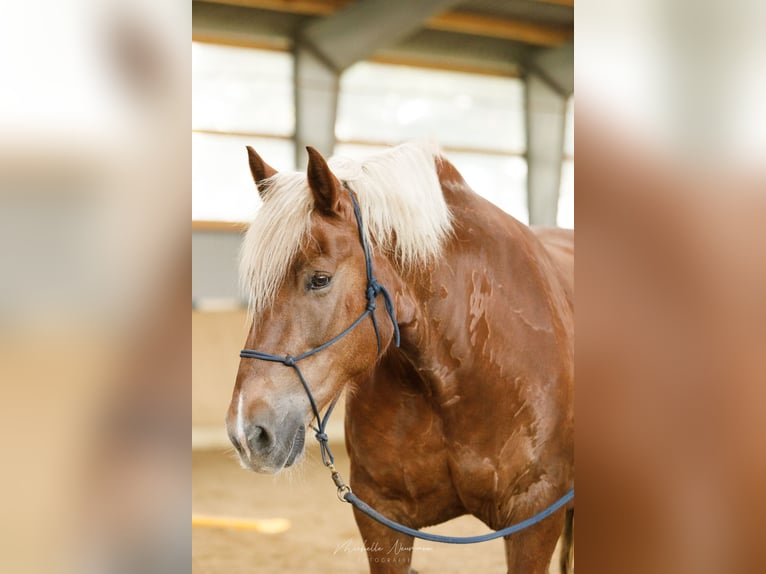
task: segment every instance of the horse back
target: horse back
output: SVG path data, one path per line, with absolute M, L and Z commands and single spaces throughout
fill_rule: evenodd
M 567 293 L 568 298 L 572 303 L 574 294 L 574 231 L 569 229 L 533 226 L 531 230 L 543 245 L 551 258 L 558 272 L 561 283 Z

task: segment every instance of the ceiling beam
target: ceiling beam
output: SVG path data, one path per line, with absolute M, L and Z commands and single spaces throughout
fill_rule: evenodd
M 537 51 L 525 64 L 528 71 L 536 75 L 564 98 L 568 98 L 574 92 L 574 44 L 569 44 Z
M 307 41 L 319 55 L 340 72 L 355 63 L 369 57 L 378 49 L 392 46 L 419 30 L 428 19 L 455 4 L 461 0 L 419 0 L 415 3 L 408 0 L 368 0 L 355 3 L 326 17 L 312 21 L 302 30 L 300 36 L 302 41 Z
M 207 2 L 218 4 L 230 5 L 269 10 L 294 14 L 311 15 L 323 15 L 330 14 L 352 3 L 352 0 L 204 0 Z
M 423 26 L 429 29 L 503 39 L 540 46 L 558 46 L 572 39 L 572 28 L 540 24 L 517 19 L 492 16 L 459 11 L 449 11 L 433 16 Z M 367 2 L 352 2 L 348 0 L 204 0 L 211 3 L 240 6 L 274 11 L 299 15 L 316 16 L 332 14 L 343 8 L 360 10 Z M 566 6 L 573 5 L 573 0 L 535 0 L 539 2 L 553 3 Z M 408 13 L 421 2 L 412 3 Z
M 571 38 L 571 31 L 565 28 L 542 25 L 514 19 L 493 17 L 481 14 L 476 14 L 461 12 L 447 12 L 433 17 L 425 24 L 430 29 L 498 38 L 541 46 L 554 46 L 563 44 Z
M 473 62 L 459 62 L 452 59 L 448 61 L 437 57 L 428 57 L 409 54 L 400 54 L 394 51 L 385 51 L 368 59 L 371 62 L 389 65 L 422 68 L 430 70 L 442 70 L 446 71 L 509 78 L 519 78 L 523 75 L 518 65 L 511 63 L 505 63 L 501 65 L 495 62 L 482 64 Z
M 567 7 L 574 8 L 574 0 L 534 0 L 534 1 L 542 3 L 558 5 Z

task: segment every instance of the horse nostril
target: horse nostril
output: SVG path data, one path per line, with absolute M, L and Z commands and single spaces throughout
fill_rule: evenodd
M 269 450 L 273 442 L 271 434 L 262 426 L 254 426 L 247 439 L 250 449 L 253 453 L 262 452 Z

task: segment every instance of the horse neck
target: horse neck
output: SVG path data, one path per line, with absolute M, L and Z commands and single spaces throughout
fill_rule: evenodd
M 397 317 L 401 332 L 401 347 L 390 351 L 387 355 L 388 367 L 401 371 L 405 362 L 413 368 L 409 373 L 406 378 L 428 394 L 438 394 L 440 380 L 432 374 L 437 372 L 441 363 L 436 350 L 436 343 L 442 333 L 439 325 L 434 323 L 431 314 L 433 300 L 443 295 L 437 291 L 443 288 L 444 269 L 451 265 L 452 261 L 445 261 L 445 257 L 438 257 L 422 268 L 405 273 L 395 272 L 385 280 L 394 286 L 392 290 L 395 295 Z M 442 190 L 449 206 L 454 213 L 463 209 L 467 200 L 469 203 L 473 198 L 467 196 L 466 190 L 473 195 L 460 174 L 448 161 L 444 160 L 437 163 Z M 449 259 L 462 256 L 458 250 L 449 254 Z M 396 269 L 396 264 L 390 261 L 390 269 Z M 445 292 L 446 298 L 451 295 Z
M 397 303 L 403 319 L 400 323 L 402 335 L 401 355 L 412 364 L 426 388 L 443 400 L 449 400 L 451 393 L 459 394 L 462 390 L 444 374 L 466 364 L 449 355 L 448 342 L 465 336 L 470 321 L 465 318 L 471 316 L 470 302 L 483 287 L 476 283 L 485 280 L 477 270 L 488 269 L 493 272 L 492 281 L 509 285 L 512 281 L 518 284 L 523 278 L 509 276 L 509 267 L 502 260 L 531 258 L 543 247 L 529 228 L 503 212 L 473 192 L 456 169 L 447 160 L 437 163 L 442 190 L 455 220 L 454 234 L 444 245 L 443 253 L 424 269 L 397 279 Z M 486 309 L 486 314 L 492 315 L 493 309 Z

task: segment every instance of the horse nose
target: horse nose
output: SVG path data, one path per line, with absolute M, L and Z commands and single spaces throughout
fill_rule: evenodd
M 258 458 L 264 458 L 273 450 L 275 443 L 275 433 L 270 422 L 271 416 L 259 412 L 255 417 L 251 415 L 247 418 L 241 414 L 229 418 L 226 425 L 230 441 L 238 453 L 243 459 Z
M 274 433 L 269 430 L 264 426 L 257 424 L 246 425 L 245 432 L 247 445 L 251 453 L 256 456 L 268 453 L 272 448 L 274 444 Z
M 241 423 L 233 427 L 229 427 L 229 439 L 239 454 L 243 457 L 262 457 L 268 454 L 273 449 L 275 442 L 275 433 L 270 429 L 265 421 L 255 422 L 250 422 L 238 421 Z

